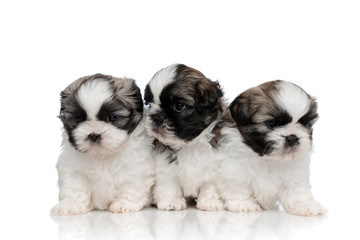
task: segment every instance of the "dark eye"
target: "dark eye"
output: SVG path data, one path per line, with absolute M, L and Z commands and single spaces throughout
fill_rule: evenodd
M 113 115 L 111 115 L 107 117 L 106 121 L 108 122 L 115 123 L 117 121 L 118 117 Z
M 277 120 L 273 119 L 271 120 L 269 120 L 265 122 L 266 126 L 271 129 L 276 127 L 279 126 L 279 122 Z
M 181 103 L 176 103 L 173 105 L 173 109 L 178 112 L 180 112 L 184 110 L 185 109 L 185 105 Z
M 306 128 L 310 127 L 309 126 L 309 121 L 304 119 L 300 119 L 298 122 L 303 126 Z
M 82 117 L 76 117 L 74 118 L 75 122 L 76 124 L 77 122 L 77 124 L 82 122 L 86 120 Z

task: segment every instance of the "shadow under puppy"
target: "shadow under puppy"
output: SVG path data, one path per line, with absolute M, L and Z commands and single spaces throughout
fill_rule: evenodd
M 230 105 L 231 114 L 236 123 L 221 129 L 222 138 L 219 155 L 222 159 L 218 188 L 227 209 L 236 212 L 249 212 L 275 208 L 278 200 L 287 212 L 298 215 L 308 216 L 323 215 L 327 211 L 313 198 L 309 181 L 310 172 L 309 168 L 312 149 L 312 142 L 313 126 L 318 117 L 316 100 L 298 86 L 292 83 L 278 80 L 265 83 L 244 92 L 237 97 Z
M 85 213 L 93 209 L 106 210 L 113 212 L 132 212 L 137 211 L 150 203 L 151 195 L 150 189 L 154 180 L 154 165 L 150 156 L 151 152 L 153 139 L 145 134 L 143 120 L 143 103 L 140 91 L 134 80 L 125 78 L 117 78 L 107 75 L 97 74 L 78 79 L 61 92 L 61 103 L 60 118 L 64 126 L 63 131 L 62 151 L 59 157 L 57 165 L 60 192 L 59 197 L 59 202 L 50 212 L 54 215 L 72 215 Z
M 226 108 L 222 98 L 223 94 L 218 83 L 206 78 L 200 71 L 181 64 L 174 64 L 158 71 L 150 81 L 145 90 L 145 100 L 149 107 L 145 124 L 148 134 L 155 137 L 153 154 L 155 161 L 156 174 L 153 197 L 158 208 L 162 210 L 180 210 L 186 208 L 185 197 L 197 199 L 197 208 L 204 210 L 219 210 L 223 208 L 223 204 L 219 197 L 214 183 L 218 166 L 215 160 L 215 147 L 217 140 L 214 131 Z

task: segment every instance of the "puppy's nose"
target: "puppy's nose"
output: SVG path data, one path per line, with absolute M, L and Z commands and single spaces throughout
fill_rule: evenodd
M 152 120 L 158 125 L 161 125 L 164 121 L 164 116 L 160 114 L 154 114 L 156 115 L 151 115 Z
M 99 141 L 101 136 L 100 134 L 96 133 L 90 133 L 88 136 L 88 140 L 89 140 L 94 143 Z
M 288 145 L 290 146 L 294 146 L 298 141 L 299 140 L 297 136 L 292 134 L 293 135 L 286 136 L 285 139 Z

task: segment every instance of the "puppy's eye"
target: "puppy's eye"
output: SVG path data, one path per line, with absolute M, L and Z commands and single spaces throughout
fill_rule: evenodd
M 106 121 L 108 122 L 115 123 L 117 121 L 118 117 L 113 115 L 111 115 L 107 117 Z
M 266 126 L 271 129 L 275 128 L 275 127 L 279 126 L 279 122 L 277 120 L 273 119 L 271 120 L 269 120 L 265 122 Z
M 310 125 L 309 121 L 305 119 L 301 118 L 298 122 L 299 123 L 306 128 L 308 128 Z
M 74 118 L 75 122 L 76 124 L 77 122 L 77 124 L 82 122 L 86 120 L 85 118 L 81 117 L 76 117 Z
M 173 109 L 178 112 L 179 112 L 183 111 L 186 107 L 184 104 L 180 103 L 176 103 L 173 105 Z

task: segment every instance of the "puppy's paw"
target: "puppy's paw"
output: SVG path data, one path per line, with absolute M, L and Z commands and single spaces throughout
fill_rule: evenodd
M 226 203 L 226 207 L 229 211 L 234 212 L 241 212 L 245 213 L 250 212 L 255 212 L 262 211 L 261 207 L 254 201 L 252 200 L 227 200 Z
M 171 199 L 161 200 L 157 202 L 157 208 L 160 210 L 173 210 L 177 211 L 185 209 L 187 206 L 185 201 L 181 198 L 175 198 Z
M 142 202 L 130 201 L 126 199 L 122 199 L 114 202 L 109 206 L 109 211 L 115 213 L 128 213 L 140 211 L 144 206 L 144 205 Z
M 219 211 L 224 209 L 224 205 L 222 200 L 218 199 L 207 199 L 209 200 L 202 199 L 200 200 L 198 199 L 196 206 L 198 209 L 206 211 Z
M 305 216 L 313 216 L 326 215 L 327 213 L 327 209 L 322 206 L 322 205 L 315 201 L 307 201 L 303 202 L 299 202 L 295 204 L 294 205 L 292 208 L 286 209 L 287 212 L 294 215 Z
M 83 203 L 69 200 L 61 200 L 57 205 L 52 208 L 50 214 L 54 216 L 66 216 L 83 214 L 87 213 L 92 209 L 89 209 L 89 207 Z

